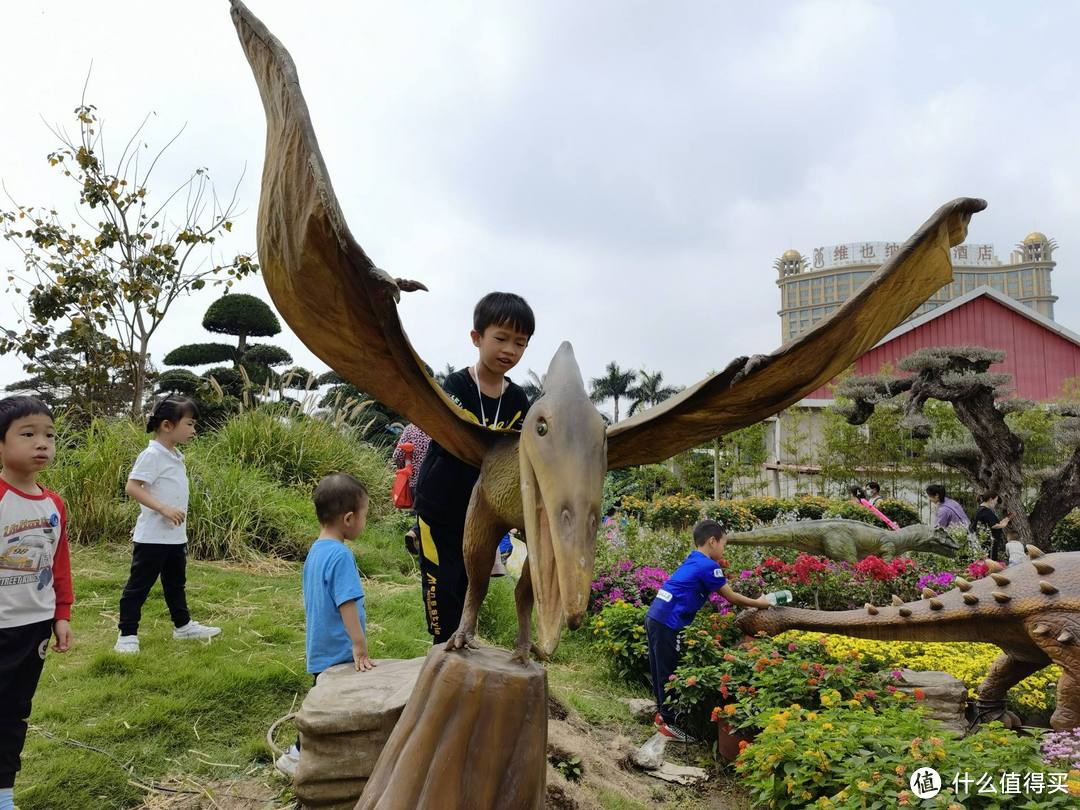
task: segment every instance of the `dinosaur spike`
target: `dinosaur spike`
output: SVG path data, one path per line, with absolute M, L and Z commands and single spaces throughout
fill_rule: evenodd
M 1044 594 L 1048 595 L 1052 595 L 1058 593 L 1058 589 L 1049 583 L 1045 581 L 1040 581 L 1039 585 L 1040 591 Z
M 899 610 L 899 614 L 903 617 L 911 617 L 912 613 L 911 609 L 906 607 L 901 607 Z
M 954 580 L 954 584 L 963 592 L 970 590 L 972 586 L 971 583 L 961 577 L 956 577 Z
M 991 559 L 986 559 L 985 563 L 990 573 L 997 573 L 1004 570 L 1004 566 L 1003 566 L 998 562 Z
M 1033 559 L 1043 556 L 1043 551 L 1036 546 L 1030 544 L 1026 544 L 1026 549 L 1028 556 Z
M 903 605 L 904 601 L 900 597 L 895 594 L 893 594 L 891 599 L 892 605 L 897 606 Z
M 929 603 L 931 610 L 939 610 L 944 607 L 943 603 L 937 598 L 930 598 Z
M 1034 561 L 1033 565 L 1037 572 L 1042 576 L 1048 575 L 1054 572 L 1055 568 L 1051 565 L 1043 561 Z
M 922 588 L 922 597 L 928 599 L 932 599 L 938 595 L 932 590 L 926 587 Z
M 1066 629 L 1061 632 L 1057 637 L 1057 641 L 1063 644 L 1067 644 L 1072 642 L 1075 640 L 1073 635 L 1070 631 Z
M 974 605 L 979 603 L 979 599 L 976 595 L 969 593 L 964 593 L 963 598 L 964 602 L 969 605 Z
M 1046 635 L 1051 634 L 1052 630 L 1050 626 L 1044 623 L 1037 623 L 1032 631 L 1036 635 Z
M 869 615 L 878 615 L 879 611 L 877 607 L 869 603 L 865 603 L 865 607 Z
M 998 591 L 994 591 L 992 594 L 993 598 L 999 603 L 1003 604 L 1008 602 L 1011 600 L 1010 596 L 1002 592 Z
M 1003 574 L 998 573 L 994 573 L 990 575 L 994 582 L 1000 586 L 1005 586 L 1009 585 L 1011 581 L 1008 577 Z

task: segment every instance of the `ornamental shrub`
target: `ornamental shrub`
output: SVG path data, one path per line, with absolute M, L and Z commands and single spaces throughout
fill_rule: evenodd
M 1080 551 L 1080 509 L 1075 509 L 1059 522 L 1051 536 L 1050 545 L 1055 551 Z
M 690 527 L 700 518 L 701 512 L 700 502 L 695 498 L 683 495 L 664 495 L 653 498 L 645 511 L 645 522 L 656 527 L 678 529 Z
M 753 513 L 739 501 L 716 501 L 705 504 L 704 513 L 705 517 L 711 518 L 719 521 L 730 531 L 737 532 L 751 530 L 757 521 Z
M 909 503 L 899 499 L 883 498 L 875 505 L 879 510 L 902 527 L 920 523 L 920 516 L 917 510 Z
M 795 505 L 791 500 L 769 496 L 753 496 L 737 500 L 738 505 L 749 510 L 757 522 L 764 523 L 770 523 L 783 513 L 794 511 Z
M 823 517 L 831 502 L 827 499 L 823 497 L 806 494 L 800 494 L 791 499 L 792 507 L 800 520 L 809 519 L 815 520 Z

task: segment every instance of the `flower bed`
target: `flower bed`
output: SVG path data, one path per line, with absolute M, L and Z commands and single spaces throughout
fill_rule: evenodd
M 932 806 L 953 809 L 1009 806 L 1031 808 L 1075 806 L 1080 792 L 1080 772 L 1054 778 L 1055 768 L 1046 766 L 1040 758 L 1038 744 L 1033 738 L 1016 736 L 995 722 L 962 739 L 940 733 L 938 727 L 925 719 L 897 696 L 842 700 L 834 694 L 829 705 L 818 709 L 796 705 L 772 709 L 760 716 L 761 732 L 739 757 L 736 769 L 750 790 L 754 806 L 777 808 L 890 808 L 900 806 Z M 1044 785 L 1065 783 L 1059 791 L 1005 797 L 995 793 L 980 793 L 978 783 L 952 785 L 953 774 L 966 774 L 978 779 L 987 773 L 992 783 L 1003 774 L 1040 774 Z M 924 765 L 937 769 L 942 775 L 942 791 L 933 800 L 921 801 L 910 792 L 910 773 Z

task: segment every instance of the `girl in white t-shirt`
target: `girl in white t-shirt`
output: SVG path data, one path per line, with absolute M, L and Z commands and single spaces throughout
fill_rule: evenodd
M 155 435 L 138 457 L 128 479 L 126 493 L 140 504 L 140 513 L 133 534 L 134 543 L 131 570 L 120 600 L 119 636 L 113 650 L 122 653 L 139 653 L 138 627 L 142 606 L 155 582 L 160 577 L 166 603 L 175 626 L 173 639 L 208 639 L 220 633 L 220 628 L 205 626 L 191 620 L 186 601 L 186 516 L 188 507 L 189 489 L 183 457 L 177 446 L 191 440 L 195 434 L 198 410 L 193 400 L 175 395 L 159 403 L 148 420 L 147 431 Z

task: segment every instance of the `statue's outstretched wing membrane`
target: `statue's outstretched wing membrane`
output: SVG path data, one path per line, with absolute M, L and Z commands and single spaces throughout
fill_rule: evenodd
M 469 421 L 466 412 L 456 406 L 427 373 L 403 331 L 396 309 L 401 290 L 414 288 L 411 283 L 398 283 L 373 263 L 352 236 L 344 220 L 319 149 L 293 61 L 283 46 L 239 0 L 232 0 L 232 17 L 264 103 L 267 123 L 267 140 L 258 218 L 258 252 L 264 280 L 275 305 L 294 333 L 341 377 L 418 425 L 455 456 L 478 466 L 497 434 Z
M 608 429 L 608 464 L 611 469 L 661 461 L 677 453 L 780 412 L 841 373 L 953 277 L 949 248 L 964 241 L 969 217 L 987 206 L 984 200 L 961 197 L 941 207 L 857 293 L 812 330 L 764 358 L 756 358 L 745 374 L 742 360 L 656 406 Z

